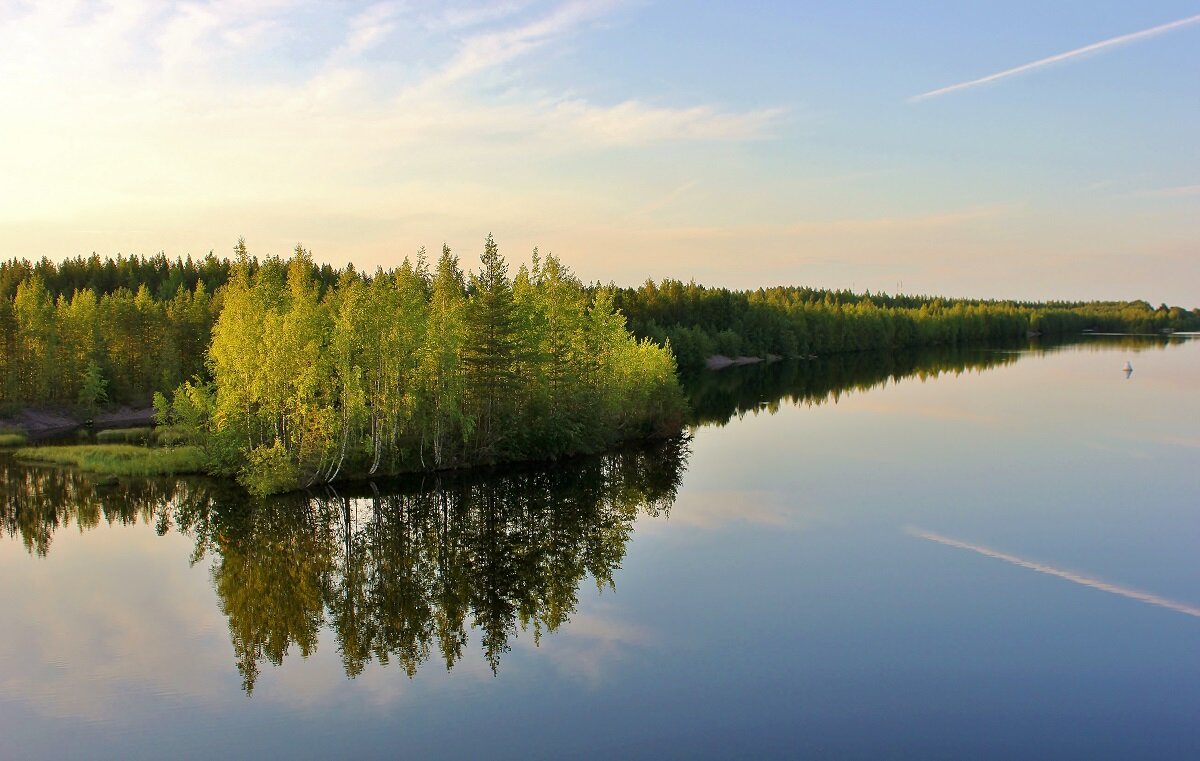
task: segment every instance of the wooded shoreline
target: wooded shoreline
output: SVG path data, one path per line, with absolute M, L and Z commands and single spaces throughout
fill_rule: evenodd
M 208 473 L 237 477 L 251 492 L 274 493 L 353 476 L 428 471 L 601 452 L 624 440 L 675 434 L 684 422 L 686 403 L 677 379 L 679 370 L 879 350 L 978 345 L 1040 333 L 1049 336 L 1095 331 L 1160 331 L 1200 329 L 1200 311 L 1143 302 L 1027 302 L 964 300 L 781 287 L 742 292 L 668 280 L 634 289 L 584 284 L 553 255 L 534 255 L 513 274 L 489 235 L 477 271 L 464 272 L 447 246 L 433 263 L 421 252 L 395 269 L 368 274 L 316 264 L 300 245 L 289 259 L 252 257 L 240 240 L 233 259 L 169 260 L 163 257 L 0 263 L 0 419 L 37 434 L 89 420 L 99 427 L 149 423 L 148 409 L 172 442 L 202 448 Z

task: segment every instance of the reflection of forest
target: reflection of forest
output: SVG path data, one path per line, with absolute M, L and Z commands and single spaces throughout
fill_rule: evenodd
M 105 486 L 72 470 L 16 465 L 0 454 L 0 533 L 20 540 L 31 555 L 47 555 L 56 531 L 76 525 L 80 531 L 103 524 L 151 524 L 161 534 L 176 528 L 194 540 L 193 563 L 210 556 L 213 583 L 229 625 L 238 667 L 250 692 L 264 660 L 279 665 L 288 652 L 312 653 L 323 625 L 334 631 L 347 675 L 358 675 L 371 660 L 398 661 L 410 675 L 437 650 L 449 669 L 462 657 L 470 629 L 477 628 L 486 660 L 494 670 L 519 625 L 536 639 L 566 622 L 575 610 L 579 585 L 589 574 L 599 586 L 612 585 L 639 511 L 655 515 L 669 511 L 686 464 L 687 442 L 679 440 L 653 448 L 629 449 L 608 455 L 495 473 L 456 473 L 337 491 L 325 490 L 254 501 L 236 487 L 208 479 L 132 479 Z M 755 409 L 777 410 L 781 404 L 819 404 L 903 378 L 985 370 L 1014 362 L 1027 351 L 1163 348 L 1180 339 L 1096 336 L 1070 344 L 1021 344 L 1016 351 L 942 348 L 895 354 L 861 353 L 708 372 L 687 380 L 695 424 L 725 424 L 733 417 Z
M 947 373 L 959 374 L 972 370 L 984 370 L 1015 362 L 1018 354 L 947 347 L 936 347 L 904 352 L 860 352 L 835 355 L 809 360 L 791 360 L 728 368 L 720 371 L 699 373 L 684 379 L 684 386 L 689 398 L 693 425 L 723 425 L 747 412 L 761 409 L 773 414 L 783 405 L 817 405 L 837 401 L 843 394 L 865 391 L 912 376 L 923 379 Z
M 860 352 L 832 355 L 811 360 L 789 360 L 689 373 L 683 379 L 691 410 L 691 425 L 724 425 L 734 418 L 759 409 L 774 413 L 785 404 L 811 406 L 837 401 L 843 394 L 865 391 L 910 377 L 925 379 L 949 373 L 956 375 L 972 371 L 983 371 L 1016 362 L 1024 353 L 1042 354 L 1065 350 L 1107 351 L 1117 348 L 1135 351 L 1166 348 L 1187 339 L 1179 336 L 1093 335 L 1081 339 L 1024 341 L 1010 345 L 989 348 L 944 346 L 893 352 Z
M 629 449 L 605 456 L 569 461 L 551 469 L 526 469 L 497 474 L 446 474 L 343 494 L 331 490 L 251 502 L 237 490 L 206 480 L 138 481 L 103 488 L 72 471 L 22 467 L 1 461 L 0 524 L 9 536 L 19 536 L 31 553 L 46 555 L 54 532 L 75 522 L 81 529 L 107 523 L 152 522 L 161 534 L 174 526 L 195 539 L 194 563 L 212 555 L 212 577 L 222 610 L 227 615 L 237 663 L 247 691 L 252 691 L 263 659 L 278 665 L 293 647 L 305 656 L 314 651 L 322 625 L 334 631 L 347 675 L 356 676 L 370 660 L 398 661 L 411 676 L 436 648 L 449 669 L 462 657 L 470 628 L 478 629 L 485 658 L 494 671 L 519 625 L 536 639 L 566 622 L 576 608 L 578 587 L 589 574 L 600 587 L 611 586 L 639 511 L 658 516 L 670 510 L 687 459 L 685 439 L 652 448 Z

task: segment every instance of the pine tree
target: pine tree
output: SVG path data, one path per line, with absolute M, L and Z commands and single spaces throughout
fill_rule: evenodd
M 486 240 L 479 273 L 472 275 L 470 282 L 470 296 L 465 313 L 466 338 L 462 358 L 464 378 L 471 395 L 470 404 L 475 423 L 473 443 L 476 457 L 487 459 L 495 456 L 501 448 L 511 419 L 511 401 L 517 386 L 516 366 L 520 349 L 516 323 L 512 283 L 507 276 L 508 268 L 490 233 Z

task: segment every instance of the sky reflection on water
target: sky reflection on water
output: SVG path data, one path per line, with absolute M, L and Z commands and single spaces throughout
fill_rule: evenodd
M 488 546 L 525 561 L 505 585 L 475 580 L 478 601 L 500 588 L 505 601 L 527 600 L 530 623 L 561 607 L 567 617 L 537 638 L 514 617 L 494 676 L 484 635 L 468 626 L 462 657 L 447 671 L 436 640 L 410 678 L 399 656 L 383 666 L 375 655 L 347 680 L 354 653 L 324 603 L 306 658 L 292 639 L 277 667 L 264 658 L 249 698 L 230 637 L 272 633 L 269 615 L 258 629 L 232 626 L 219 569 L 236 557 L 243 572 L 297 572 L 312 553 L 266 553 L 264 547 L 305 548 L 305 537 L 331 531 L 338 573 L 317 574 L 321 600 L 346 600 L 345 511 L 327 498 L 304 534 L 230 504 L 203 528 L 178 519 L 159 537 L 167 491 L 70 497 L 88 529 L 59 504 L 42 557 L 8 516 L 0 546 L 0 574 L 8 611 L 0 622 L 0 725 L 6 757 L 294 756 L 605 757 L 1192 757 L 1200 754 L 1200 661 L 1195 618 L 929 541 L 915 541 L 907 526 L 1009 557 L 1145 593 L 1194 609 L 1200 602 L 1196 465 L 1200 344 L 1092 340 L 1048 351 L 976 352 L 867 361 L 865 357 L 723 371 L 698 393 L 701 425 L 682 460 L 648 477 L 642 465 L 624 470 L 632 491 L 593 486 L 621 469 L 595 466 L 590 501 L 552 490 L 497 512 L 479 485 L 456 485 L 464 532 L 439 535 L 415 490 L 384 529 L 401 534 L 361 546 L 368 579 L 387 580 L 396 557 L 435 558 L 451 538 L 464 550 L 462 573 L 420 578 L 484 579 Z M 582 549 L 558 555 L 537 540 L 557 519 Z M 375 518 L 370 492 L 355 497 L 360 529 Z M 641 493 L 670 497 L 669 510 L 647 511 Z M 561 482 L 587 482 L 578 472 L 559 469 Z M 504 516 L 501 532 L 488 531 L 488 515 Z M 197 536 L 210 544 L 196 564 Z

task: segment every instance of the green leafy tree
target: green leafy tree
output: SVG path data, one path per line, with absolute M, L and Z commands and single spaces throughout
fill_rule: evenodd
M 78 403 L 90 417 L 94 416 L 108 400 L 107 391 L 107 382 L 102 373 L 100 366 L 93 360 L 89 360 L 81 379 L 78 399 Z

